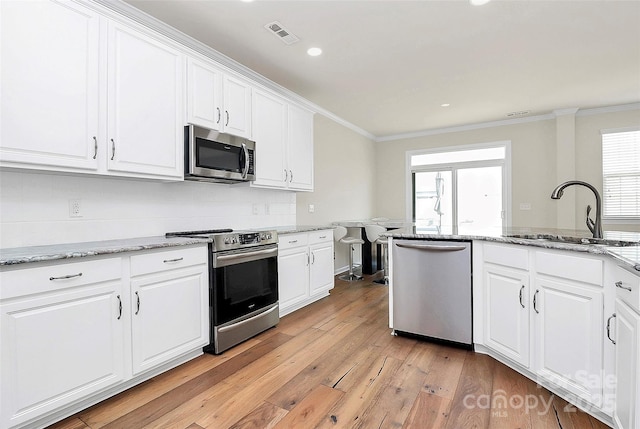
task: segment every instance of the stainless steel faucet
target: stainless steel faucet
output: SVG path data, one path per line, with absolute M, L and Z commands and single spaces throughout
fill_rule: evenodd
M 602 204 L 600 195 L 596 188 L 587 182 L 572 180 L 574 181 L 567 181 L 557 186 L 553 191 L 551 195 L 551 199 L 560 199 L 563 194 L 563 190 L 567 187 L 573 185 L 581 185 L 590 189 L 595 194 L 596 202 L 595 221 L 592 221 L 588 218 L 590 207 L 587 213 L 587 225 L 593 235 L 593 238 L 599 239 L 603 238 L 601 216 Z

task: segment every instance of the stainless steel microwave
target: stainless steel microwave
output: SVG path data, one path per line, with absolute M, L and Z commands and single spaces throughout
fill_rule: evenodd
M 185 128 L 185 180 L 192 180 L 231 183 L 245 182 L 255 180 L 255 141 L 189 124 Z

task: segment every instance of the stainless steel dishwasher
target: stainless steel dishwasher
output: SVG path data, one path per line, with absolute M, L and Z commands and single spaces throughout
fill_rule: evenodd
M 392 243 L 392 323 L 395 334 L 411 334 L 472 349 L 472 282 L 471 259 L 471 241 L 437 241 L 394 239 Z

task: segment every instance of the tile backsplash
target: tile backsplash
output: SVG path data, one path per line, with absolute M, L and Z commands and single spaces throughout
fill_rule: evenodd
M 173 231 L 224 228 L 242 229 L 286 225 L 294 225 L 296 221 L 296 196 L 294 192 L 254 188 L 244 184 L 230 185 L 194 182 L 164 182 L 85 176 L 75 176 L 3 171 L 0 175 L 0 247 L 4 248 L 63 243 L 92 241 L 162 235 L 169 231 Z M 81 217 L 70 217 L 70 200 L 79 200 Z

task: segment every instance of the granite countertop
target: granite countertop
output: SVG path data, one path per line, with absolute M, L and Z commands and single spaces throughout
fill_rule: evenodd
M 583 231 L 542 229 L 522 228 L 513 228 L 505 232 L 493 230 L 480 230 L 471 234 L 452 235 L 448 234 L 439 234 L 433 231 L 422 230 L 414 225 L 409 227 L 389 231 L 384 235 L 396 238 L 442 240 L 479 240 L 539 247 L 551 249 L 575 251 L 595 254 L 608 255 L 612 257 L 622 265 L 640 272 L 640 232 L 604 231 L 604 238 L 600 240 L 592 238 Z
M 264 230 L 276 230 L 279 235 L 283 235 L 287 234 L 309 232 L 322 230 L 333 229 L 335 226 L 327 225 L 288 225 L 286 226 L 280 226 L 268 228 L 264 228 Z
M 143 237 L 139 238 L 62 244 L 0 249 L 0 266 L 4 266 L 46 261 L 68 259 L 135 251 L 208 243 L 209 239 L 199 239 L 195 238 L 154 236 L 155 237 Z
M 331 223 L 336 226 L 353 227 L 363 227 L 366 225 L 375 224 L 387 227 L 388 228 L 406 228 L 414 226 L 412 223 L 405 220 L 394 219 L 380 218 L 371 218 L 373 219 L 355 220 L 338 221 Z

